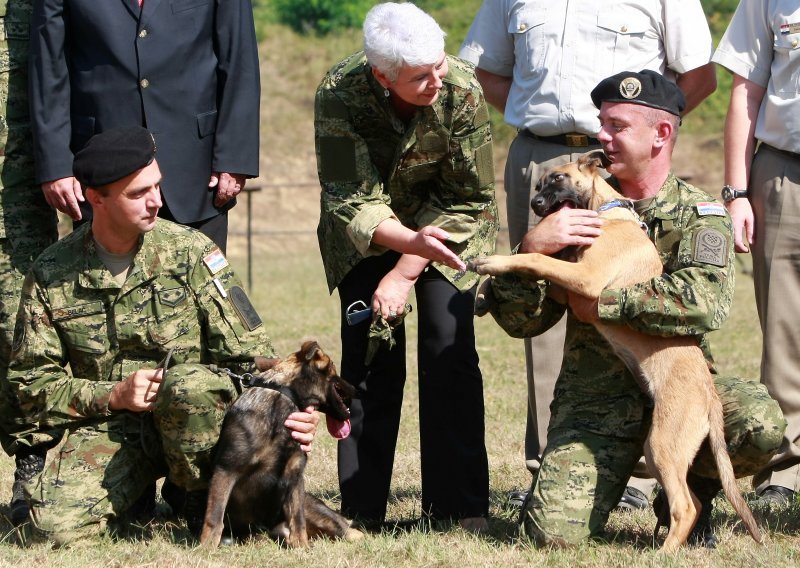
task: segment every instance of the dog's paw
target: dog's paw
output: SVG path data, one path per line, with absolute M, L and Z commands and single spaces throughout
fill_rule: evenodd
M 490 256 L 488 257 L 478 257 L 470 260 L 467 264 L 467 269 L 482 275 L 495 275 L 503 272 L 503 269 L 501 257 L 495 256 Z
M 344 541 L 351 542 L 356 541 L 362 539 L 365 535 L 360 531 L 356 529 L 352 528 L 348 528 L 345 533 L 343 537 Z

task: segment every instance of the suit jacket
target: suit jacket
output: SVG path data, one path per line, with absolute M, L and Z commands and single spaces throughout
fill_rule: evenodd
M 72 175 L 73 154 L 94 134 L 113 127 L 136 124 L 144 126 L 155 135 L 158 162 L 163 175 L 162 194 L 177 221 L 187 223 L 203 220 L 219 214 L 207 185 L 211 171 L 237 173 L 253 177 L 258 175 L 260 90 L 257 46 L 250 0 L 145 0 L 141 11 L 136 0 L 35 0 L 31 27 L 30 100 L 38 184 Z

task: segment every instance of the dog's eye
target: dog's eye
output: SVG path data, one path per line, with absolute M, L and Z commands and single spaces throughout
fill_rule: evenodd
M 564 174 L 559 173 L 554 176 L 553 179 L 554 182 L 561 182 L 563 181 L 565 177 Z

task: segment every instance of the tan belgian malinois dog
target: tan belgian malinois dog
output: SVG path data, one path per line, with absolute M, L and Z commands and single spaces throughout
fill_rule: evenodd
M 644 334 L 624 325 L 611 325 L 598 322 L 596 326 L 654 401 L 652 425 L 643 451 L 656 478 L 665 491 L 669 505 L 670 527 L 661 551 L 673 551 L 685 543 L 698 518 L 700 503 L 687 485 L 687 472 L 707 435 L 719 473 L 724 492 L 754 539 L 761 543 L 762 537 L 750 510 L 739 492 L 724 437 L 722 407 L 704 356 L 695 338 L 689 336 L 665 337 Z M 591 246 L 579 248 L 572 259 L 562 260 L 536 253 L 478 258 L 470 263 L 470 268 L 485 276 L 513 272 L 546 279 L 566 290 L 591 298 L 598 298 L 605 288 L 623 288 L 662 275 L 663 269 L 657 250 L 640 226 L 637 215 L 628 207 L 613 207 L 599 213 L 604 222 L 601 234 Z M 627 201 L 598 174 L 597 170 L 605 165 L 607 157 L 601 152 L 592 152 L 571 163 L 550 170 L 539 180 L 534 206 L 537 215 L 544 216 L 558 209 L 564 201 L 572 202 L 575 207 L 598 210 L 604 204 L 618 200 Z M 567 302 L 565 293 L 559 301 Z

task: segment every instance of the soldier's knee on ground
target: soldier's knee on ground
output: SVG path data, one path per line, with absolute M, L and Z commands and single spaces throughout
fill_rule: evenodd
M 781 446 L 787 424 L 779 405 L 769 394 L 765 386 L 759 382 L 735 377 L 715 377 L 715 385 L 723 404 L 726 442 L 733 467 L 737 478 L 753 475 L 762 470 Z M 704 444 L 691 469 L 699 475 L 707 477 L 716 477 L 716 466 L 707 444 Z

